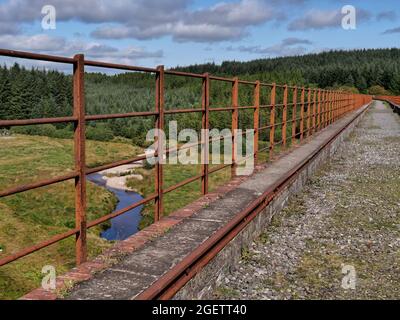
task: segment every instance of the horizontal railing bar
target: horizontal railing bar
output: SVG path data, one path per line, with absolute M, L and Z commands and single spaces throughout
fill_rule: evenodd
M 244 162 L 250 158 L 254 158 L 254 156 L 259 152 L 253 152 L 255 153 L 245 156 L 247 157 L 242 157 L 236 160 L 235 164 L 239 164 Z
M 238 83 L 241 84 L 250 85 L 254 85 L 254 86 L 258 83 L 256 82 L 249 81 L 243 80 L 238 80 Z
M 92 221 L 87 224 L 87 228 L 91 228 L 103 223 L 109 220 L 119 216 L 128 212 L 142 205 L 146 204 L 151 201 L 157 198 L 159 196 L 156 194 L 152 194 L 152 195 L 133 204 L 127 207 L 97 219 Z
M 274 85 L 273 84 L 265 83 L 261 82 L 260 85 L 264 87 L 268 87 L 272 88 Z
M 197 141 L 199 142 L 190 143 L 186 143 L 185 145 L 175 148 L 172 148 L 165 150 L 165 154 L 168 155 L 171 153 L 176 152 L 177 152 L 188 149 L 196 147 L 203 144 L 201 141 Z
M 147 157 L 147 155 L 142 155 L 144 156 L 140 156 L 133 158 L 119 161 L 104 165 L 92 168 L 88 168 L 85 170 L 85 174 L 88 175 L 106 170 L 125 165 L 141 161 L 146 159 Z M 157 155 L 155 154 L 153 155 L 150 156 L 153 157 Z
M 139 117 L 154 116 L 158 115 L 158 112 L 129 112 L 131 113 L 113 114 L 91 115 L 86 115 L 85 118 L 86 121 L 104 120 L 113 119 L 126 118 L 135 117 Z
M 201 179 L 203 177 L 201 174 L 187 179 L 175 185 L 170 187 L 163 190 L 163 194 L 166 194 L 171 192 L 179 188 L 196 181 L 197 180 Z
M 56 123 L 73 122 L 77 121 L 77 117 L 70 116 L 68 117 L 46 118 L 27 119 L 5 120 L 0 120 L 0 127 L 19 126 L 31 125 L 50 124 Z
M 263 126 L 258 128 L 259 131 L 269 129 L 275 126 L 276 125 L 269 125 L 267 126 Z
M 170 153 L 177 152 L 195 147 L 202 145 L 204 145 L 205 144 L 201 141 L 197 141 L 199 142 L 189 143 L 187 143 L 183 146 L 182 146 L 175 148 L 167 149 L 165 152 L 166 155 L 169 155 Z M 224 139 L 231 139 L 232 137 L 232 135 L 228 135 L 230 136 L 222 136 L 213 138 L 209 138 L 209 143 L 215 142 L 216 141 L 220 141 Z
M 0 192 L 0 198 L 27 191 L 39 188 L 58 183 L 72 179 L 78 176 L 78 171 L 74 171 L 70 173 L 65 175 L 54 178 L 48 179 L 33 183 L 22 185 L 21 185 L 17 187 L 10 188 Z
M 5 56 L 18 58 L 34 60 L 38 60 L 52 62 L 63 63 L 72 64 L 76 61 L 72 58 L 57 56 L 41 54 L 39 54 L 28 52 L 12 50 L 0 49 L 0 56 Z
M 193 108 L 191 109 L 176 109 L 166 110 L 165 109 L 164 114 L 174 114 L 187 113 L 192 113 L 201 112 L 205 111 L 200 108 Z
M 238 135 L 242 135 L 243 136 L 247 134 L 247 131 L 255 131 L 258 129 L 250 128 L 244 128 L 246 129 L 242 129 L 242 132 Z
M 209 78 L 211 80 L 215 80 L 219 81 L 228 82 L 232 83 L 236 81 L 235 80 L 231 78 L 227 78 L 215 76 L 210 75 Z
M 252 109 L 256 109 L 256 106 L 238 106 L 237 109 L 241 110 Z
M 270 146 L 266 146 L 268 147 L 260 148 L 258 151 L 258 153 L 262 152 L 266 150 L 269 150 L 270 148 Z
M 216 141 L 220 141 L 226 139 L 232 139 L 232 134 L 229 135 L 216 137 L 210 138 L 209 142 L 211 143 Z
M 216 112 L 227 111 L 231 111 L 235 109 L 234 107 L 219 107 L 215 108 L 211 108 L 209 109 L 210 113 L 212 111 Z
M 279 123 L 275 123 L 274 126 L 276 127 L 284 125 L 285 122 L 281 122 Z
M 228 167 L 231 167 L 232 164 L 224 164 L 220 165 L 216 167 L 209 170 L 208 173 L 211 174 L 224 169 Z
M 127 65 L 122 64 L 118 64 L 103 62 L 89 60 L 85 60 L 84 63 L 87 66 L 97 67 L 110 69 L 114 69 L 132 71 L 141 72 L 152 73 L 156 73 L 160 72 L 157 69 L 151 68 L 142 67 Z
M 69 237 L 79 233 L 79 230 L 80 229 L 76 228 L 62 234 L 57 235 L 41 243 L 24 249 L 14 254 L 12 254 L 4 258 L 0 259 L 0 266 L 2 266 L 17 260 L 35 252 L 49 246 L 59 242 Z
M 169 75 L 180 76 L 196 78 L 199 78 L 204 79 L 206 76 L 203 74 L 190 73 L 177 71 L 171 70 L 165 70 L 164 73 Z

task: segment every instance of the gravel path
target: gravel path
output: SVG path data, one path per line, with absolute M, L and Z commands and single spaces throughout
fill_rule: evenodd
M 294 199 L 284 211 L 251 247 L 243 251 L 241 261 L 226 279 L 224 285 L 218 288 L 215 293 L 216 299 L 400 299 L 400 117 L 380 102 L 376 102 L 338 154 L 312 180 L 298 197 Z

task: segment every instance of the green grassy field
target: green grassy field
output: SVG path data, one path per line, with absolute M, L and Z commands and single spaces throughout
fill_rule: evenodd
M 72 180 L 54 185 L 18 194 L 0 199 L 0 258 L 16 252 L 25 247 L 38 243 L 54 235 L 64 232 L 74 227 L 74 184 Z M 9 187 L 62 175 L 73 168 L 73 145 L 71 140 L 57 139 L 44 137 L 19 135 L 9 138 L 0 138 L 0 183 L 3 190 Z M 41 270 L 44 265 L 54 265 L 59 275 L 74 266 L 74 238 L 72 237 L 0 268 L 0 299 L 14 299 L 39 286 L 42 277 Z M 89 141 L 87 143 L 87 159 L 88 167 L 127 158 L 138 154 L 141 150 L 126 143 Z M 92 220 L 108 213 L 114 209 L 116 202 L 115 197 L 104 189 L 88 182 L 88 219 Z M 99 237 L 101 227 L 90 229 L 88 236 L 89 255 L 93 257 L 111 245 L 106 241 Z
M 163 201 L 164 211 L 164 217 L 175 211 L 189 204 L 202 196 L 201 189 L 201 181 L 197 180 L 164 195 Z M 175 185 L 187 179 L 201 174 L 201 165 L 197 165 L 165 164 L 163 169 L 164 175 L 164 181 L 163 188 L 166 189 Z M 144 181 L 139 182 L 135 179 L 128 179 L 127 185 L 145 197 L 149 196 L 155 192 L 155 173 L 154 169 L 148 169 L 143 168 L 135 170 L 144 177 Z M 209 192 L 231 180 L 231 168 L 227 167 L 219 171 L 209 174 Z M 139 227 L 143 228 L 154 222 L 154 205 L 151 203 L 144 207 L 142 212 L 143 218 Z M 264 162 L 268 160 L 268 151 L 263 151 L 258 154 L 259 162 Z M 260 142 L 260 149 L 264 148 L 268 145 L 264 142 Z M 218 164 L 210 164 L 209 169 L 220 166 Z M 223 158 L 221 157 L 220 161 L 223 165 Z

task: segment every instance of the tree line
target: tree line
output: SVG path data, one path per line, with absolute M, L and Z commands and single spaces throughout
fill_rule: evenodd
M 400 94 L 400 49 L 377 49 L 373 50 L 334 51 L 295 57 L 287 57 L 271 59 L 262 59 L 246 62 L 227 61 L 220 65 L 212 64 L 195 65 L 176 68 L 177 70 L 198 73 L 208 72 L 212 74 L 227 77 L 237 76 L 245 80 L 282 83 L 374 94 Z M 0 66 L 0 119 L 19 119 L 49 117 L 59 117 L 72 115 L 73 98 L 72 93 L 72 75 L 53 70 L 27 69 L 15 63 L 12 67 Z M 113 75 L 98 73 L 86 73 L 85 78 L 85 101 L 87 114 L 102 114 L 152 111 L 155 107 L 155 75 L 132 72 Z M 145 145 L 145 136 L 148 130 L 154 127 L 154 118 L 131 118 L 107 120 L 87 123 L 87 138 L 99 140 L 110 140 L 117 136 L 129 138 L 134 144 Z M 201 80 L 174 76 L 166 76 L 165 85 L 165 109 L 201 108 L 202 85 Z M 62 124 L 16 127 L 12 131 L 19 133 L 45 135 L 60 138 L 72 138 L 72 124 Z M 213 107 L 225 107 L 231 104 L 231 84 L 213 81 L 211 85 L 210 100 Z M 166 115 L 166 121 L 177 120 L 179 128 L 192 128 L 200 132 L 201 126 L 201 113 L 188 113 L 176 115 Z M 217 112 L 210 115 L 210 128 L 230 128 L 231 112 Z M 241 86 L 239 92 L 240 106 L 250 106 L 253 102 L 253 89 L 249 86 Z M 240 111 L 240 127 L 244 129 L 253 127 L 253 115 L 251 111 Z M 262 104 L 269 104 L 269 92 L 263 92 L 261 96 Z M 263 110 L 260 121 L 266 122 L 269 116 L 268 111 Z M 263 132 L 261 138 L 267 140 L 268 132 Z M 282 97 L 282 92 L 278 92 L 278 102 Z

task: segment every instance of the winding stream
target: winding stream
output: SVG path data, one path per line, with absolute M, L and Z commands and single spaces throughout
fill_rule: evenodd
M 111 222 L 111 227 L 101 233 L 101 237 L 109 241 L 120 240 L 124 240 L 139 231 L 139 224 L 142 218 L 141 213 L 143 206 L 138 207 L 112 219 Z M 106 185 L 106 181 L 101 174 L 97 173 L 98 174 L 92 174 L 87 177 L 89 181 L 110 191 L 118 198 L 118 202 L 115 212 L 135 203 L 143 199 L 143 197 L 138 193 L 111 188 Z

